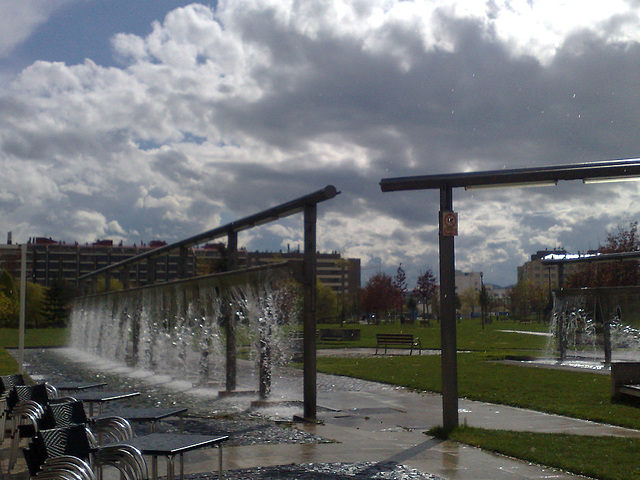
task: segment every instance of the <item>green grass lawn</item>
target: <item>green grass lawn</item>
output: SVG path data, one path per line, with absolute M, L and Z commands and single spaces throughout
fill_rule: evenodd
M 592 478 L 607 480 L 630 480 L 640 478 L 640 439 L 613 437 L 594 437 L 563 434 L 550 434 L 479 429 L 468 427 L 460 427 L 448 435 L 450 439 L 476 446 L 492 451 L 538 464 L 556 468 Z
M 42 328 L 38 329 L 27 329 L 25 332 L 25 347 L 57 347 L 66 345 L 68 332 L 67 328 Z M 18 329 L 0 328 L 0 347 L 11 348 L 18 348 Z
M 610 376 L 594 373 L 539 368 L 501 363 L 500 358 L 541 356 L 548 340 L 541 336 L 512 333 L 503 330 L 517 330 L 546 331 L 546 324 L 507 322 L 488 324 L 483 330 L 478 321 L 467 320 L 457 325 L 458 363 L 458 387 L 460 396 L 476 400 L 520 407 L 633 428 L 640 429 L 640 405 L 611 403 Z M 582 437 L 567 435 L 500 431 L 461 427 L 447 434 L 451 439 L 528 461 L 600 479 L 623 480 L 640 479 L 640 470 L 637 461 L 640 454 L 640 440 L 611 437 Z M 422 391 L 441 392 L 440 355 L 404 355 L 391 357 L 378 356 L 351 358 L 319 357 L 317 361 L 319 371 L 403 386 Z M 366 326 L 361 330 L 363 346 L 375 346 L 375 332 L 380 331 L 402 331 L 419 335 L 425 348 L 439 348 L 439 325 L 435 323 L 430 327 L 373 327 Z
M 52 328 L 50 329 L 27 329 L 25 333 L 25 347 L 57 347 L 66 345 L 67 341 L 67 328 Z M 6 348 L 17 348 L 19 343 L 18 338 L 18 329 L 0 328 L 0 375 L 6 375 L 18 372 L 18 365 L 14 358 L 6 351 Z
M 519 407 L 640 429 L 640 409 L 631 405 L 611 402 L 610 379 L 608 375 L 501 364 L 484 354 L 474 353 L 459 353 L 458 358 L 458 387 L 459 395 L 470 399 Z M 402 386 L 421 391 L 441 392 L 440 355 L 405 355 L 389 357 L 364 357 L 352 358 L 318 357 L 318 371 L 326 373 L 343 375 Z
M 457 345 L 459 350 L 484 351 L 511 351 L 523 354 L 539 352 L 546 347 L 547 338 L 536 335 L 521 335 L 509 332 L 511 330 L 541 332 L 548 332 L 548 325 L 544 323 L 523 323 L 511 321 L 495 321 L 486 325 L 483 329 L 478 318 L 471 320 L 464 320 L 456 325 L 457 329 Z M 359 341 L 329 342 L 319 342 L 319 348 L 343 347 L 363 347 L 376 348 L 376 333 L 410 333 L 420 339 L 422 347 L 426 349 L 440 349 L 440 324 L 436 321 L 432 321 L 430 326 L 389 324 L 371 325 L 347 324 L 344 328 L 359 328 L 361 337 Z M 335 324 L 319 324 L 317 329 L 330 328 L 337 328 Z

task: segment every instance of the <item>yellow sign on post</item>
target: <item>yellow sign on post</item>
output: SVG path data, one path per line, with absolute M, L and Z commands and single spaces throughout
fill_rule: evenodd
M 441 212 L 441 232 L 443 236 L 458 236 L 458 217 L 456 212 L 449 211 Z

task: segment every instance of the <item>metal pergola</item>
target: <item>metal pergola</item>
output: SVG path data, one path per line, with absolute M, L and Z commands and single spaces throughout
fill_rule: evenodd
M 541 259 L 541 263 L 546 266 L 554 265 L 558 265 L 558 288 L 563 288 L 564 278 L 564 264 L 581 263 L 621 262 L 624 261 L 638 261 L 640 258 L 640 252 L 636 251 L 630 252 L 596 253 L 579 255 L 565 254 L 549 254 Z
M 440 191 L 439 245 L 441 321 L 441 345 L 443 416 L 443 427 L 448 431 L 458 426 L 458 389 L 457 366 L 455 291 L 455 258 L 454 237 L 457 233 L 457 218 L 453 209 L 453 188 L 472 189 L 477 188 L 512 187 L 555 185 L 560 181 L 581 180 L 585 183 L 611 182 L 624 180 L 640 176 L 640 159 L 615 160 L 564 165 L 487 171 L 388 178 L 381 180 L 380 187 L 383 192 L 432 189 Z
M 324 188 L 304 196 L 241 219 L 171 244 L 156 248 L 122 261 L 94 271 L 78 278 L 79 283 L 94 280 L 100 275 L 106 275 L 105 288 L 109 289 L 109 281 L 112 271 L 123 271 L 129 266 L 142 261 L 147 261 L 148 272 L 155 271 L 155 259 L 159 256 L 175 250 L 179 250 L 178 278 L 187 278 L 187 268 L 188 248 L 218 238 L 227 237 L 227 243 L 229 270 L 235 270 L 238 266 L 238 232 L 284 218 L 299 213 L 304 213 L 304 245 L 302 282 L 303 286 L 303 362 L 304 420 L 315 422 L 317 417 L 316 335 L 316 305 L 317 301 L 316 286 L 316 244 L 317 204 L 336 197 L 339 193 L 333 185 L 329 185 Z M 232 327 L 233 322 L 227 322 L 227 371 L 226 386 L 228 392 L 236 389 L 236 376 L 235 333 Z M 154 281 L 155 275 L 151 273 L 150 280 Z

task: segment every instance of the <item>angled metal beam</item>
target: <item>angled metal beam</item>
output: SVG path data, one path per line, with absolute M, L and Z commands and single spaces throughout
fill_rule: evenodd
M 167 245 L 144 252 L 136 256 L 97 270 L 79 277 L 79 281 L 104 273 L 110 270 L 121 268 L 126 265 L 148 258 L 155 257 L 176 249 L 200 244 L 207 241 L 227 236 L 232 232 L 238 232 L 302 212 L 307 205 L 313 205 L 334 198 L 339 193 L 333 185 L 328 185 L 323 189 L 244 218 L 210 230 L 172 244 Z

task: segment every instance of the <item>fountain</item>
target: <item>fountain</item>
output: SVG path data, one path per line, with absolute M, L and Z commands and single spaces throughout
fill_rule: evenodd
M 226 350 L 226 391 L 230 392 L 236 389 L 236 327 L 238 312 L 245 311 L 230 301 L 230 287 L 247 283 L 238 280 L 238 276 L 251 275 L 262 267 L 239 269 L 238 250 L 238 232 L 281 219 L 299 213 L 303 213 L 304 249 L 301 262 L 289 267 L 290 275 L 298 279 L 302 286 L 303 376 L 303 395 L 304 413 L 299 419 L 315 423 L 317 407 L 316 362 L 316 251 L 317 205 L 340 194 L 334 186 L 328 184 L 325 188 L 258 213 L 171 244 L 157 247 L 116 263 L 100 268 L 78 278 L 83 295 L 73 321 L 79 325 L 73 335 L 75 344 L 80 341 L 94 352 L 111 355 L 117 352 L 127 352 L 127 361 L 153 369 L 159 365 L 158 358 L 160 353 L 164 364 L 168 346 L 177 346 L 177 357 L 184 370 L 194 342 L 199 346 L 199 363 L 200 381 L 206 382 L 210 369 L 212 346 L 215 339 L 214 325 L 224 326 Z M 210 276 L 195 277 L 197 268 L 189 263 L 189 248 L 222 237 L 228 238 L 224 260 L 226 273 Z M 261 397 L 266 397 L 271 391 L 271 371 L 267 366 L 272 364 L 274 347 L 273 332 L 281 317 L 269 306 L 262 314 L 257 331 L 262 333 L 258 357 L 262 363 L 260 387 Z M 158 285 L 158 258 L 165 257 L 165 279 L 169 279 L 170 267 L 169 252 L 176 257 L 174 277 L 179 279 Z M 213 281 L 220 308 L 210 307 L 217 302 L 203 301 L 210 291 L 199 288 L 208 281 Z M 112 275 L 117 275 L 126 290 L 119 294 L 110 291 Z M 104 280 L 107 299 L 98 301 L 95 290 L 99 278 Z M 90 320 L 97 314 L 106 321 Z M 277 267 L 269 264 L 267 270 Z M 196 282 L 192 288 L 185 287 Z M 136 287 L 130 288 L 132 282 Z
M 271 393 L 272 366 L 287 364 L 295 354 L 293 342 L 287 341 L 289 330 L 300 322 L 294 293 L 296 287 L 290 277 L 291 263 L 283 263 L 246 270 L 176 281 L 169 283 L 81 297 L 75 303 L 71 319 L 71 346 L 92 355 L 157 375 L 167 376 L 174 380 L 189 380 L 192 386 L 209 387 L 224 383 L 226 332 L 233 331 L 239 347 L 251 362 L 258 378 L 257 390 L 262 401 Z
M 611 364 L 614 353 L 618 359 L 635 359 L 640 351 L 640 299 L 638 287 L 596 287 L 598 288 L 564 289 L 555 291 L 553 296 L 554 302 L 550 325 L 551 337 L 547 352 L 555 352 L 558 363 L 566 362 L 569 356 L 595 359 L 602 358 L 602 362 L 607 366 Z

